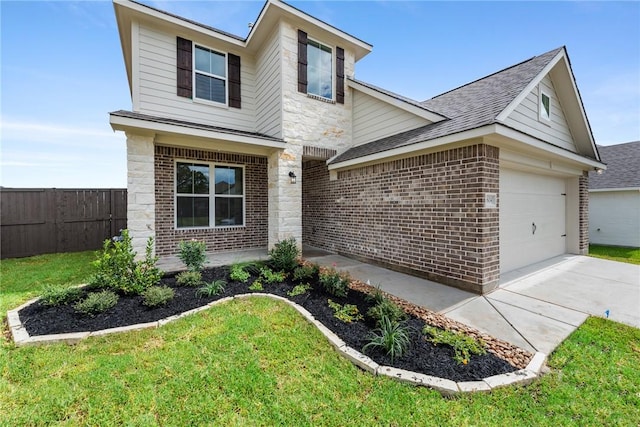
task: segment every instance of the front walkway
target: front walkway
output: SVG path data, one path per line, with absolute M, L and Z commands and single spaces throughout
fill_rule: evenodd
M 568 255 L 557 257 L 522 270 L 512 272 L 504 276 L 499 288 L 489 294 L 482 296 L 412 276 L 392 271 L 348 258 L 311 248 L 304 248 L 305 259 L 326 266 L 333 266 L 339 270 L 348 272 L 354 278 L 380 288 L 389 293 L 463 323 L 532 352 L 538 351 L 548 355 L 590 315 L 605 317 L 607 309 L 609 318 L 640 328 L 640 266 L 582 256 Z

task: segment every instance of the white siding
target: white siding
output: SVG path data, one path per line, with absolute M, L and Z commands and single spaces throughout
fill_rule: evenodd
M 538 86 L 532 90 L 522 102 L 505 120 L 506 125 L 530 135 L 555 145 L 575 152 L 577 151 L 571 133 L 551 80 L 549 76 L 545 76 Z M 551 121 L 543 119 L 539 119 L 539 91 L 541 90 L 550 96 L 551 114 Z
M 257 55 L 256 62 L 257 66 L 256 103 L 256 111 L 257 131 L 271 136 L 281 138 L 282 136 L 282 94 L 280 50 L 279 33 L 278 26 L 266 42 L 265 42 Z
M 429 121 L 373 97 L 357 90 L 353 90 L 354 97 L 353 106 L 353 141 L 355 146 L 364 143 L 372 141 L 426 125 Z
M 177 96 L 176 79 L 176 35 L 139 24 L 139 65 L 138 69 L 139 93 L 139 99 L 134 101 L 134 105 L 139 106 L 137 111 L 142 113 L 219 126 L 246 131 L 255 131 L 255 66 L 251 57 L 241 55 L 241 86 L 242 108 L 238 109 L 212 105 Z M 217 48 L 213 42 L 203 44 L 208 47 Z M 231 52 L 239 56 L 241 52 Z
M 640 247 L 640 191 L 636 190 L 628 191 L 589 192 L 589 233 L 590 243 L 621 246 Z

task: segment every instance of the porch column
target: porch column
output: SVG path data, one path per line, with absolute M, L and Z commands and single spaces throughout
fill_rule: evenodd
M 155 191 L 154 158 L 154 137 L 127 133 L 127 187 L 128 191 L 127 198 L 127 227 L 132 240 L 133 249 L 137 252 L 138 259 L 144 256 L 147 241 L 149 237 L 155 238 Z
M 302 240 L 302 146 L 293 145 L 284 150 L 279 150 L 271 154 L 268 159 L 268 245 L 270 250 L 279 241 L 294 237 L 301 249 Z M 289 175 L 290 171 L 296 175 L 296 182 L 292 183 Z

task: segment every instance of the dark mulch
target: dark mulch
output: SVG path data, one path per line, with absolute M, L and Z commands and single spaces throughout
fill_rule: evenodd
M 221 298 L 249 292 L 248 288 L 254 277 L 246 284 L 229 281 L 227 267 L 204 270 L 203 279 L 210 282 L 215 279 L 223 279 L 228 282 L 223 293 L 213 297 L 197 297 L 195 288 L 177 286 L 173 273 L 165 275 L 161 284 L 175 288 L 175 298 L 164 307 L 150 309 L 142 305 L 142 297 L 121 295 L 117 305 L 105 312 L 92 317 L 80 315 L 70 306 L 46 307 L 37 302 L 23 309 L 18 314 L 30 335 L 41 335 L 100 330 L 140 323 L 152 322 L 196 308 Z M 411 345 L 408 353 L 392 361 L 383 351 L 371 350 L 366 354 L 380 364 L 457 381 L 475 381 L 489 376 L 516 371 L 515 367 L 491 353 L 472 357 L 467 365 L 459 364 L 453 359 L 453 349 L 446 345 L 436 346 L 424 339 L 421 332 L 425 324 L 423 320 L 411 317 L 406 321 L 411 331 Z M 364 315 L 372 304 L 366 300 L 364 294 L 351 289 L 346 299 L 325 294 L 316 280 L 312 280 L 313 290 L 305 294 L 293 297 L 286 295 L 296 283 L 289 279 L 280 284 L 264 285 L 264 292 L 286 297 L 301 305 L 351 347 L 360 351 L 368 341 L 367 337 L 375 325 L 369 320 L 345 323 L 335 318 L 333 310 L 326 304 L 329 298 L 341 304 L 355 304 Z M 92 291 L 86 288 L 85 293 Z

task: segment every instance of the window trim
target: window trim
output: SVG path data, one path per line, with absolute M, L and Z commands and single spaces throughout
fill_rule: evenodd
M 176 158 L 174 162 L 173 184 L 174 230 L 197 230 L 238 228 L 246 227 L 246 192 L 246 165 L 227 163 L 203 161 L 190 159 Z M 210 178 L 208 194 L 186 194 L 177 192 L 177 181 L 178 163 L 183 163 L 205 165 L 209 166 L 209 174 Z M 178 227 L 178 197 L 209 197 L 209 226 Z M 242 181 L 243 195 L 219 195 L 215 194 L 215 166 L 239 168 L 242 169 Z M 234 198 L 242 198 L 242 224 L 215 226 L 215 197 Z
M 193 92 L 193 101 L 218 106 L 229 106 L 229 75 L 228 52 L 223 52 L 205 45 L 196 43 L 195 41 L 192 41 L 192 70 Z M 224 81 L 225 87 L 225 102 L 220 102 L 197 97 L 197 83 L 196 74 L 200 74 L 209 77 Z M 224 57 L 225 76 L 224 77 L 196 69 L 196 49 L 198 48 L 205 49 L 211 52 L 225 56 Z
M 337 78 L 336 73 L 337 68 L 336 57 L 336 46 L 331 45 L 321 42 L 314 38 L 307 36 L 307 41 L 306 45 L 307 53 L 307 95 L 310 97 L 321 100 L 325 100 L 334 103 L 336 102 L 336 82 Z M 312 93 L 309 90 L 310 83 L 309 74 L 309 41 L 319 45 L 322 51 L 321 47 L 323 46 L 331 50 L 330 54 L 331 58 L 331 96 L 330 98 L 320 95 Z
M 544 89 L 540 89 L 538 104 L 539 121 L 540 121 L 549 125 L 551 124 L 551 96 Z M 548 117 L 545 113 L 546 109 L 545 109 L 543 101 L 543 97 L 547 97 L 549 101 Z

